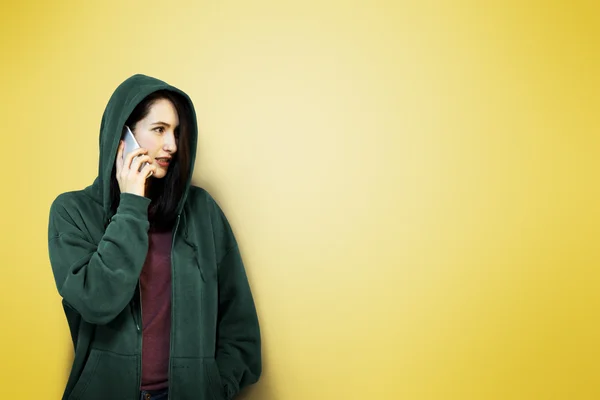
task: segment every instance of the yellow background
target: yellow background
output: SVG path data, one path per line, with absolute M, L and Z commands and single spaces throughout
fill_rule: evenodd
M 238 237 L 259 310 L 264 342 L 264 373 L 260 383 L 239 397 L 248 400 L 381 399 L 600 399 L 599 148 L 600 11 L 596 1 L 296 1 L 209 1 L 71 2 L 21 2 L 14 6 L 2 5 L 0 21 L 2 104 L 0 117 L 2 174 L 0 391 L 8 399 L 60 398 L 70 367 L 72 347 L 47 256 L 47 221 L 50 202 L 62 191 L 84 188 L 97 174 L 99 119 L 111 93 L 123 79 L 138 72 L 156 76 L 187 91 L 196 104 L 201 131 L 194 183 L 208 189 L 223 207 Z

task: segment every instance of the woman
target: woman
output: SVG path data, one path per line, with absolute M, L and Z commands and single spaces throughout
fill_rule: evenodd
M 261 349 L 259 325 L 251 292 L 234 234 L 220 207 L 205 190 L 191 184 L 197 144 L 197 123 L 192 101 L 184 92 L 159 80 L 143 75 L 135 75 L 124 81 L 113 93 L 101 121 L 99 173 L 93 184 L 82 190 L 63 193 L 51 205 L 49 220 L 49 254 L 54 276 L 74 343 L 75 356 L 63 399 L 124 399 L 209 399 L 213 400 L 232 399 L 243 387 L 257 382 L 261 373 Z M 125 126 L 130 128 L 141 147 L 125 155 L 121 134 Z

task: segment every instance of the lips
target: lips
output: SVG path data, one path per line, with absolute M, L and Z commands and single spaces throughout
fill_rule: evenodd
M 171 161 L 171 158 L 155 158 L 155 160 L 159 166 L 164 167 L 168 167 Z

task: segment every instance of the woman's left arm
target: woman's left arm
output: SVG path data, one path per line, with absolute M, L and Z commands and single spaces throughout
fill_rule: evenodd
M 257 382 L 260 376 L 262 368 L 261 359 L 261 342 L 259 324 L 254 302 L 242 259 L 235 239 L 231 238 L 234 243 L 225 254 L 218 265 L 218 275 L 219 297 L 216 359 L 223 383 L 225 393 L 227 400 L 231 399 L 244 387 Z

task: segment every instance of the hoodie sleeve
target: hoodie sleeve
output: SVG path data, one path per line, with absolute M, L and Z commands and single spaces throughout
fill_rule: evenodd
M 258 318 L 252 294 L 238 246 L 230 226 L 221 210 L 217 207 L 224 228 L 221 238 L 222 248 L 226 249 L 218 265 L 218 284 L 219 294 L 216 360 L 223 382 L 226 399 L 230 400 L 244 387 L 257 382 L 261 374 L 262 367 L 261 356 L 261 342 Z
M 108 225 L 102 238 L 98 244 L 91 242 L 87 234 L 78 227 L 65 205 L 66 201 L 60 196 L 51 205 L 49 220 L 49 257 L 58 291 L 66 303 L 76 310 L 85 321 L 94 324 L 106 324 L 113 320 L 127 305 L 133 296 L 148 248 L 148 206 L 151 200 L 148 198 L 122 192 L 118 209 Z

